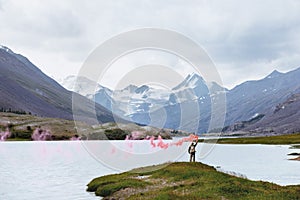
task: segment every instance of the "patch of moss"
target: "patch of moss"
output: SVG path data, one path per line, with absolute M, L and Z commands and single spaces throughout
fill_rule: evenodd
M 147 183 L 140 180 L 134 179 L 130 179 L 130 178 L 128 179 L 120 180 L 116 182 L 111 182 L 108 184 L 103 185 L 100 187 L 98 187 L 95 193 L 98 196 L 106 197 L 111 195 L 116 192 L 122 189 L 129 188 L 139 188 L 144 187 L 151 183 Z
M 113 129 L 108 129 L 104 131 L 104 133 L 109 140 L 123 140 L 127 137 L 125 136 L 130 134 L 130 132 L 128 131 L 126 131 L 119 128 L 115 128 Z
M 129 188 L 145 187 L 147 185 L 152 184 L 150 183 L 144 182 L 140 180 L 131 178 L 129 173 L 122 173 L 124 174 L 111 175 L 100 177 L 92 180 L 87 186 L 88 186 L 87 191 L 91 192 L 95 192 L 96 195 L 104 197 L 112 195 L 113 193 L 118 191 L 122 189 Z

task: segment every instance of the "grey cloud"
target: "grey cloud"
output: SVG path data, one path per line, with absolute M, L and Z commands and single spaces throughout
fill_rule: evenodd
M 38 16 L 28 17 L 23 18 L 23 20 L 18 28 L 19 30 L 28 31 L 28 35 L 29 34 L 37 35 L 46 38 L 44 39 L 51 38 L 71 38 L 80 36 L 84 30 L 84 25 L 80 24 L 80 20 L 69 10 L 58 10 L 46 12 Z
M 272 70 L 270 66 L 282 68 L 278 65 L 287 65 L 296 66 L 298 61 L 297 57 L 300 53 L 300 27 L 300 2 L 292 0 L 242 1 L 233 0 L 217 1 L 184 1 L 180 0 L 154 1 L 127 0 L 123 1 L 91 1 L 87 3 L 69 0 L 61 1 L 55 0 L 43 2 L 35 6 L 25 1 L 3 3 L 4 0 L 0 0 L 0 23 L 4 25 L 5 29 L 1 30 L 0 41 L 22 47 L 24 53 L 28 49 L 46 54 L 56 52 L 64 55 L 66 62 L 76 62 L 80 66 L 89 53 L 102 42 L 118 33 L 137 28 L 146 27 L 164 28 L 174 30 L 184 34 L 191 38 L 204 47 L 218 66 L 227 66 L 223 69 L 232 72 L 224 74 L 224 79 L 229 79 L 228 84 L 233 83 L 232 77 L 237 76 L 244 70 L 257 71 L 257 77 L 262 77 L 261 71 L 267 73 Z M 56 66 L 55 60 L 44 60 L 45 64 L 49 67 Z M 262 71 L 260 65 L 266 65 Z
M 46 17 L 46 24 L 43 31 L 54 37 L 77 37 L 81 35 L 84 31 L 84 25 L 80 23 L 80 21 L 78 17 L 74 15 L 71 11 L 67 10 L 59 10 L 61 11 L 56 11 L 53 13 L 48 13 Z
M 3 6 L 4 3 L 4 0 L 0 0 L 0 13 L 3 9 L 4 4 Z

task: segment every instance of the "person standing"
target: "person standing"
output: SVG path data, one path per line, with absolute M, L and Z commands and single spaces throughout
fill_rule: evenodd
M 190 162 L 195 162 L 196 147 L 198 143 L 198 140 L 195 141 L 197 142 L 192 142 L 190 146 L 189 147 L 188 152 L 190 155 Z

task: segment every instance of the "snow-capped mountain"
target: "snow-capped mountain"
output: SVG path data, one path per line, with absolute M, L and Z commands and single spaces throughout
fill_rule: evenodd
M 87 97 L 92 98 L 92 96 L 96 93 L 101 90 L 104 90 L 109 93 L 110 96 L 112 91 L 91 80 L 85 77 L 79 76 L 78 77 L 73 75 L 71 75 L 62 80 L 61 85 L 62 85 L 67 89 L 71 91 L 73 91 Z
M 210 109 L 211 101 L 210 97 L 217 94 L 218 92 L 227 91 L 216 83 L 209 83 L 210 90 L 202 77 L 196 74 L 191 74 L 186 77 L 182 83 L 170 90 L 153 88 L 146 85 L 137 86 L 133 85 L 129 85 L 123 89 L 112 91 L 97 84 L 83 77 L 78 78 L 74 77 L 69 77 L 61 83 L 65 86 L 65 87 L 95 100 L 96 102 L 128 120 L 130 120 L 140 124 L 145 124 L 160 127 L 165 127 L 177 129 L 183 129 L 191 131 L 199 131 L 197 130 L 189 129 L 189 127 L 196 127 L 190 123 L 199 123 L 200 117 L 210 118 Z M 205 121 L 205 125 L 201 126 L 203 130 L 207 128 L 208 125 Z M 74 81 L 76 81 L 76 87 L 74 87 Z M 201 109 L 201 115 L 199 113 Z
M 256 116 L 268 116 L 272 114 L 277 105 L 286 100 L 293 95 L 300 92 L 300 68 L 287 73 L 281 73 L 275 70 L 271 74 L 260 80 L 252 81 L 247 81 L 230 90 L 226 89 L 214 82 L 206 83 L 204 79 L 197 74 L 190 74 L 179 84 L 171 90 L 152 88 L 146 85 L 138 86 L 130 85 L 121 90 L 112 91 L 99 85 L 93 91 L 88 87 L 89 83 L 87 80 L 82 86 L 87 96 L 126 119 L 140 124 L 177 129 L 200 133 L 209 131 L 208 129 L 211 118 L 211 108 L 216 99 L 226 97 L 226 106 L 227 110 L 226 115 L 225 126 L 233 124 L 237 122 L 252 120 Z M 194 130 L 196 126 L 199 130 Z
M 127 87 L 121 90 L 117 90 L 113 92 L 113 97 L 117 104 L 125 113 L 125 115 L 129 116 L 135 113 L 147 113 L 152 111 L 164 105 L 168 102 L 169 96 L 170 91 L 159 89 L 148 87 L 150 86 L 143 85 L 139 87 L 131 85 L 130 88 Z
M 104 87 L 97 83 L 85 77 L 72 75 L 65 78 L 60 84 L 64 86 L 65 88 L 69 90 L 85 96 L 90 99 L 93 100 L 106 108 L 110 110 L 112 110 L 111 106 L 113 101 L 112 96 L 112 92 L 109 88 Z

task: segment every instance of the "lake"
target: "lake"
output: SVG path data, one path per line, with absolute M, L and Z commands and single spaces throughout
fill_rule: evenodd
M 150 141 L 115 141 L 111 142 L 105 141 L 91 141 L 87 142 L 73 141 L 56 141 L 44 142 L 41 141 L 37 142 L 0 142 L 0 200 L 37 199 L 49 200 L 56 199 L 62 200 L 77 199 L 99 199 L 99 197 L 95 197 L 93 193 L 86 192 L 86 184 L 92 179 L 99 176 L 124 171 L 136 167 L 162 163 L 170 161 L 188 161 L 189 157 L 187 150 L 188 142 L 180 146 L 171 145 L 166 149 L 162 149 L 150 143 Z M 288 145 L 220 145 L 198 144 L 196 160 L 214 166 L 218 166 L 218 170 L 242 174 L 252 180 L 263 180 L 276 183 L 281 185 L 300 184 L 300 161 L 289 161 L 287 154 L 293 152 L 300 152 L 299 148 L 291 150 Z

